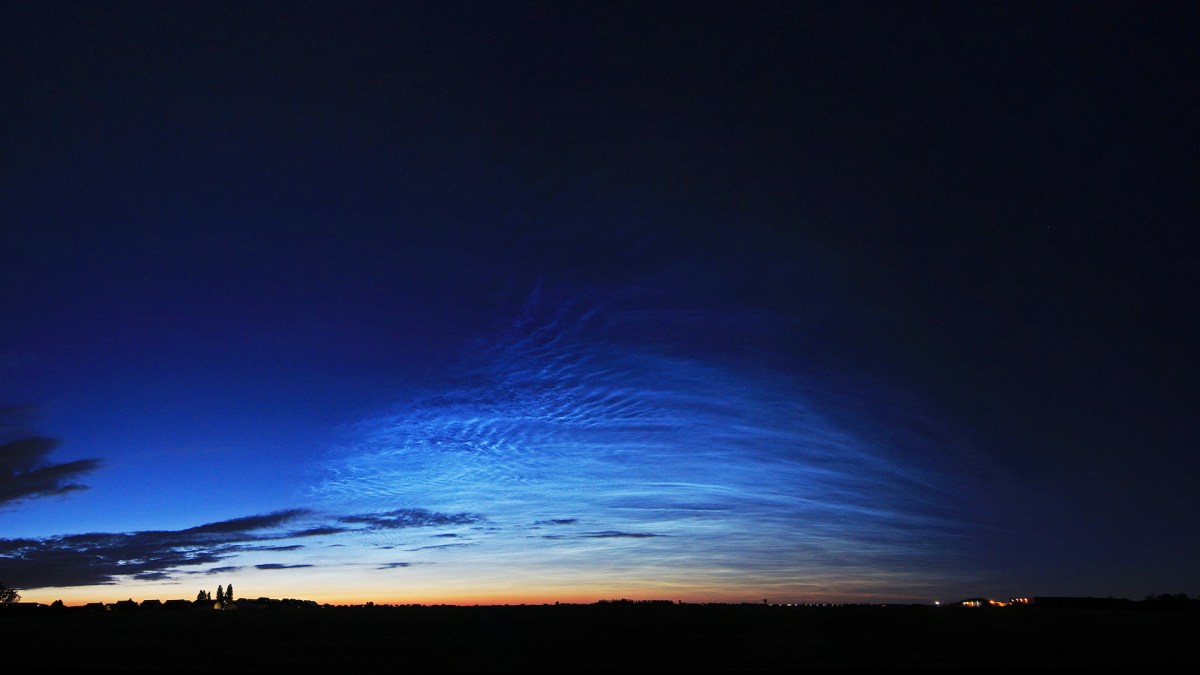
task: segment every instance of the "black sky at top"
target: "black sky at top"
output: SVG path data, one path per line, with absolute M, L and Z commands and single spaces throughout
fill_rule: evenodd
M 328 381 L 375 363 L 380 370 L 436 368 L 460 335 L 498 305 L 515 303 L 541 278 L 594 287 L 635 283 L 667 257 L 713 303 L 779 313 L 807 328 L 776 346 L 790 358 L 902 380 L 1041 487 L 1097 515 L 1096 538 L 1119 532 L 1174 537 L 1180 519 L 1198 515 L 1187 477 L 1195 475 L 1194 430 L 1197 259 L 1190 231 L 1196 209 L 1197 10 L 1195 4 L 1042 3 L 516 3 L 35 3 L 5 5 L 0 201 L 5 205 L 5 350 L 33 341 L 79 341 L 78 326 L 89 325 L 95 352 L 174 337 L 185 322 L 198 352 L 234 342 L 244 359 L 283 358 L 262 325 L 294 326 L 322 318 L 288 357 L 320 352 Z M 1131 487 L 1145 496 L 1106 504 L 1102 494 Z M 353 338 L 353 352 L 330 347 Z

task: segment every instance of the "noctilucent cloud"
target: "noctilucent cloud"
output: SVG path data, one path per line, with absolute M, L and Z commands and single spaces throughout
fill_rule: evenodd
M 1188 83 L 1200 81 L 1193 6 L 901 7 L 835 3 L 427 3 L 308 5 L 155 3 L 134 6 L 26 4 L 8 8 L 0 41 L 6 103 L 0 135 L 0 582 L 36 602 L 187 598 L 230 582 L 240 594 L 338 602 L 507 603 L 636 598 L 749 602 L 916 601 L 1043 595 L 1140 596 L 1197 591 L 1194 424 L 1197 273 L 1186 225 L 1196 220 L 1196 128 Z
M 621 339 L 622 333 L 711 331 L 712 317 L 622 306 L 620 299 L 556 306 L 535 298 L 525 312 L 473 355 L 480 362 L 465 367 L 447 388 L 415 396 L 386 414 L 363 423 L 362 439 L 339 452 L 313 490 L 315 496 L 341 510 L 380 511 L 396 504 L 422 504 L 441 512 L 475 511 L 486 515 L 486 527 L 458 535 L 448 546 L 473 547 L 461 554 L 483 562 L 498 556 L 519 562 L 521 574 L 566 588 L 604 587 L 632 574 L 644 587 L 720 597 L 730 588 L 755 588 L 777 596 L 928 594 L 927 573 L 967 543 L 961 529 L 970 518 L 949 468 L 962 461 L 961 449 L 912 447 L 930 442 L 899 428 L 889 443 L 872 433 L 867 410 L 847 411 L 834 384 L 815 374 L 797 377 L 756 368 L 752 359 L 737 364 L 671 352 L 679 343 L 657 344 Z M 388 546 L 410 539 L 410 532 L 389 530 Z M 840 405 L 841 421 L 828 409 Z
M 181 594 L 179 585 L 208 583 L 207 576 L 239 581 L 238 587 L 279 588 L 316 579 L 331 585 L 324 595 L 423 599 L 581 599 L 620 592 L 727 600 L 753 593 L 793 600 L 927 598 L 950 579 L 965 585 L 972 580 L 959 564 L 982 514 L 963 494 L 965 468 L 982 469 L 969 451 L 909 427 L 872 418 L 870 398 L 879 394 L 822 373 L 784 373 L 768 366 L 753 343 L 744 349 L 721 346 L 719 358 L 700 344 L 725 331 L 748 339 L 780 328 L 776 317 L 655 308 L 646 298 L 655 294 L 627 290 L 558 300 L 538 286 L 518 315 L 472 342 L 439 382 L 344 428 L 342 442 L 311 462 L 298 489 L 304 508 L 165 531 L 5 539 L 3 572 L 52 586 L 86 587 L 117 582 L 137 595 Z M 226 483 L 219 475 L 199 479 L 219 501 Z M 302 569 L 305 577 L 263 580 L 263 572 Z M 405 574 L 390 580 L 367 571 Z

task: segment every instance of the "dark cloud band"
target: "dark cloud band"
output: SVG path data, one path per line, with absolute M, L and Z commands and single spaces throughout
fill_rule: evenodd
M 100 461 L 96 459 L 85 459 L 55 464 L 48 461 L 47 457 L 58 444 L 57 440 L 41 437 L 26 437 L 0 444 L 0 507 L 26 499 L 62 495 L 88 488 L 75 480 L 98 469 Z
M 407 527 L 475 523 L 482 517 L 470 514 L 448 514 L 420 509 L 403 509 L 379 513 L 342 516 L 322 516 L 305 509 L 289 509 L 270 513 L 236 518 L 174 531 L 140 531 L 121 533 L 89 533 L 36 538 L 0 539 L 0 579 L 18 588 L 62 587 L 113 584 L 121 577 L 152 581 L 168 579 L 181 568 L 220 563 L 245 551 L 292 551 L 304 547 L 298 544 L 271 546 L 260 542 Z M 254 566 L 262 571 L 311 567 L 306 564 L 265 563 Z M 292 529 L 297 524 L 327 517 L 342 524 L 338 525 L 316 522 L 300 529 Z M 227 565 L 207 570 L 213 573 L 236 570 L 240 567 Z

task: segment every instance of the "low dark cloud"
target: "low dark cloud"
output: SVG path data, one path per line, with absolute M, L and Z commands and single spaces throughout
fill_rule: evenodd
M 554 519 L 540 520 L 535 522 L 534 525 L 568 525 L 577 524 L 579 521 L 575 518 L 560 518 L 558 519 Z
M 354 531 L 356 528 L 351 528 L 336 526 L 320 526 L 294 531 L 278 538 L 292 538 L 322 536 L 332 535 Z
M 411 552 L 425 550 L 450 548 L 454 547 L 471 546 L 476 545 L 472 543 L 452 543 L 450 544 L 444 544 L 423 546 L 414 548 L 405 549 L 405 551 Z
M 292 551 L 304 548 L 302 544 L 273 545 L 268 542 L 298 538 L 411 527 L 458 525 L 478 522 L 482 517 L 468 513 L 448 514 L 421 509 L 404 509 L 378 513 L 335 516 L 318 514 L 306 509 L 290 509 L 208 523 L 181 530 L 163 530 L 116 533 L 92 533 L 33 538 L 0 539 L 0 579 L 11 586 L 23 589 L 114 584 L 121 576 L 144 580 L 165 580 L 178 573 L 220 573 L 237 570 L 237 566 L 219 566 L 205 572 L 187 572 L 180 569 L 221 563 L 238 554 L 249 551 Z M 271 563 L 256 565 L 256 569 L 275 570 L 311 566 Z M 41 456 L 23 445 L 20 449 L 27 456 Z M 451 533 L 438 537 L 455 537 Z
M 583 533 L 577 536 L 584 538 L 650 538 L 666 536 L 664 535 L 649 533 L 634 533 L 615 531 L 608 531 Z
M 211 575 L 229 573 L 242 569 L 242 566 L 222 566 L 209 569 L 204 573 Z
M 38 538 L 0 539 L 0 579 L 15 587 L 28 588 L 114 584 L 117 577 L 128 576 L 144 579 L 162 579 L 151 575 L 168 574 L 177 568 L 218 563 L 247 548 L 247 544 L 281 538 L 289 535 L 270 531 L 279 526 L 310 514 L 307 510 L 294 509 L 216 522 L 177 531 L 139 531 L 123 533 L 89 533 Z
M 632 538 L 636 539 L 649 538 L 664 537 L 669 535 L 665 535 L 650 533 L 636 533 L 616 531 L 608 530 L 610 531 L 590 532 L 565 535 L 560 534 L 542 535 L 541 538 L 554 540 L 598 538 L 600 539 L 617 538 Z
M 442 533 L 444 534 L 433 535 L 437 538 L 456 538 L 460 535 L 453 533 Z
M 88 489 L 86 485 L 79 483 L 76 479 L 97 469 L 101 465 L 98 459 L 84 459 L 54 464 L 46 458 L 58 444 L 58 440 L 35 436 L 0 442 L 0 507 L 27 499 L 64 495 L 73 492 Z
M 409 508 L 373 514 L 360 514 L 341 517 L 339 521 L 344 523 L 365 525 L 370 529 L 395 529 L 417 527 L 473 524 L 483 519 L 480 515 L 465 513 L 450 514 L 435 512 L 419 508 Z
M 171 574 L 167 572 L 156 571 L 154 572 L 147 572 L 133 575 L 133 578 L 139 580 L 154 581 L 165 580 L 173 578 Z
M 262 515 L 244 517 L 211 523 L 181 531 L 181 534 L 215 534 L 219 535 L 224 534 L 242 533 L 276 527 L 311 513 L 308 509 L 290 509 Z
M 413 563 L 405 562 L 390 562 L 392 563 L 387 563 L 377 568 L 380 570 L 409 567 Z

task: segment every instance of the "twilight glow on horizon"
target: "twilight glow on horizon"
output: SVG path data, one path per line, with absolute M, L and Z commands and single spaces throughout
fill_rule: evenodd
M 1200 387 L 1187 363 L 1199 338 L 1195 270 L 1179 230 L 1195 218 L 1194 124 L 1176 85 L 1198 71 L 1184 9 L 1062 6 L 1044 9 L 799 3 L 168 3 L 13 6 L 0 84 L 12 95 L 0 138 L 0 285 L 0 581 L 34 603 L 186 598 L 231 582 L 241 597 L 293 597 L 333 603 L 542 603 L 622 598 L 736 602 L 929 602 L 978 596 L 1194 594 L 1199 559 L 1192 404 Z

